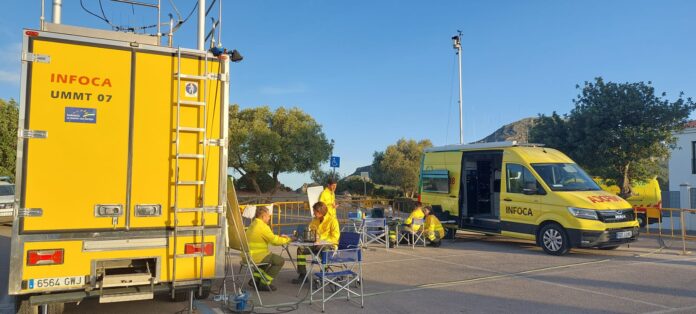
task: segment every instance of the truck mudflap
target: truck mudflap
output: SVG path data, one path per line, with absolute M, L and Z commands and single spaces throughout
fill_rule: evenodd
M 609 229 L 602 231 L 595 231 L 576 229 L 567 229 L 571 244 L 574 247 L 586 248 L 591 247 L 607 247 L 630 243 L 636 241 L 639 234 L 639 227 L 628 227 L 626 228 Z

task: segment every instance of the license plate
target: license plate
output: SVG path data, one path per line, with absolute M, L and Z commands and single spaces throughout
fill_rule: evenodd
M 617 239 L 621 239 L 630 238 L 632 235 L 632 231 L 621 231 L 623 232 L 618 232 L 616 233 Z
M 58 277 L 48 278 L 32 279 L 28 280 L 28 287 L 31 291 L 31 289 L 50 289 L 72 287 L 79 287 L 84 285 L 85 280 L 85 276 L 72 276 L 70 277 Z

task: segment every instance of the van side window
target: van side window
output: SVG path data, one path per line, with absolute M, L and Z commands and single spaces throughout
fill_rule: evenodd
M 540 186 L 535 178 L 529 170 L 525 167 L 521 165 L 517 164 L 507 164 L 506 170 L 507 188 L 507 193 L 518 193 L 523 194 L 525 188 L 534 190 L 539 191 Z
M 429 171 L 423 171 L 422 176 L 422 184 L 423 192 L 439 193 L 448 194 L 449 190 L 450 179 L 449 174 L 447 170 L 431 170 Z

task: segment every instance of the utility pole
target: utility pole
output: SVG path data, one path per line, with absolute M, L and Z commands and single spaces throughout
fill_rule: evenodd
M 462 96 L 462 58 L 461 53 L 462 49 L 461 46 L 461 42 L 462 32 L 458 29 L 458 35 L 452 37 L 453 43 L 453 47 L 456 51 L 458 57 L 459 79 L 459 143 L 464 145 L 463 123 L 463 119 Z

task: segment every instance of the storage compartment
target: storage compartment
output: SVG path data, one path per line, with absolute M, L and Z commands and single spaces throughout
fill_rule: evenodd
M 96 261 L 95 266 L 95 272 L 97 288 L 124 287 L 142 285 L 150 285 L 156 283 L 158 277 L 157 268 L 158 263 L 156 258 L 142 258 L 138 259 L 120 259 Z

